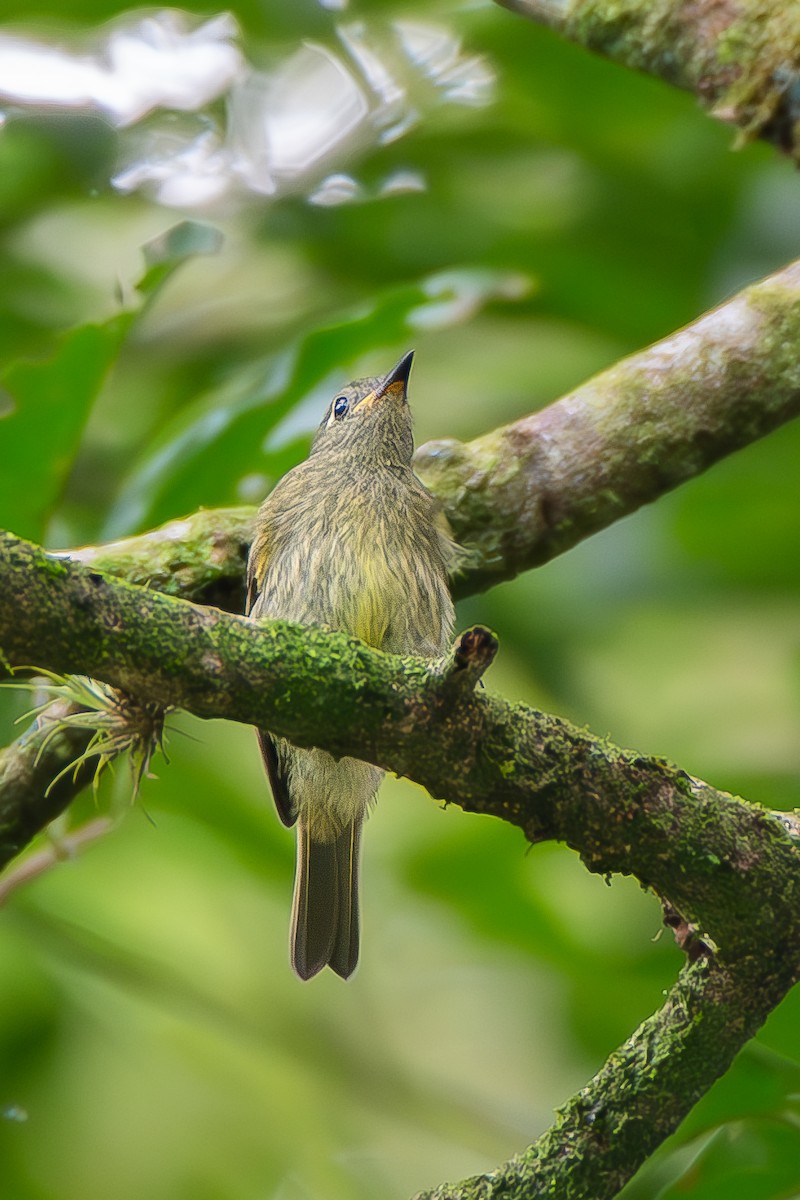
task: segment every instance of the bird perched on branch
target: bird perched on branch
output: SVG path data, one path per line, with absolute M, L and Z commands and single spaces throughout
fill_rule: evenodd
M 281 479 L 259 510 L 248 566 L 248 615 L 253 619 L 278 618 L 345 631 L 386 652 L 436 657 L 446 649 L 455 616 L 446 578 L 453 548 L 437 503 L 412 472 L 413 435 L 406 388 L 414 354 L 410 351 L 385 377 L 360 379 L 343 388 L 330 403 L 313 443 L 309 458 Z M 301 749 L 265 731 L 257 731 L 278 812 L 286 826 L 297 823 L 297 858 L 291 929 L 292 966 L 301 978 L 309 979 L 327 965 L 345 979 L 356 967 L 359 950 L 358 870 L 361 827 L 383 777 L 381 769 L 351 757 L 337 759 L 320 749 Z

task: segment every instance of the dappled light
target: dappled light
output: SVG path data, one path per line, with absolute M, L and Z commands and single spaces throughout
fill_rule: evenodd
M 329 206 L 364 199 L 367 194 L 354 177 L 331 170 L 407 134 L 434 104 L 481 106 L 491 102 L 495 75 L 486 57 L 464 53 L 454 28 L 424 20 L 342 21 L 331 26 L 329 46 L 308 41 L 277 58 L 270 70 L 259 70 L 244 56 L 238 24 L 230 12 L 200 23 L 187 12 L 175 9 L 154 13 L 134 12 L 75 44 L 38 42 L 19 34 L 0 34 L 0 98 L 16 112 L 50 108 L 100 112 L 120 131 L 120 165 L 111 181 L 121 193 L 143 189 L 162 204 L 179 208 L 205 208 L 252 192 L 262 198 L 307 191 L 313 203 Z M 425 187 L 422 173 L 414 171 L 390 174 L 371 191 L 372 198 Z M 175 113 L 193 114 L 176 121 Z

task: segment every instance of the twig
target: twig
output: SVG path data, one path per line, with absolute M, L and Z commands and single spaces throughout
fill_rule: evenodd
M 23 859 L 0 876 L 0 906 L 6 903 L 10 895 L 21 887 L 44 874 L 58 864 L 77 855 L 80 850 L 103 837 L 114 828 L 115 823 L 110 817 L 100 816 L 69 833 L 52 839 L 49 845 Z

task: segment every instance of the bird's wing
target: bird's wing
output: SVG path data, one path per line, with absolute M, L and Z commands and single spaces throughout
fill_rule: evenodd
M 245 604 L 245 616 L 251 616 L 254 607 L 257 599 L 259 590 L 258 573 L 255 562 L 256 556 L 254 552 L 254 547 L 251 547 L 247 567 L 247 588 Z M 267 554 L 266 549 L 263 543 L 257 549 L 263 556 L 265 567 Z
M 281 765 L 276 745 L 272 736 L 267 731 L 256 729 L 257 735 L 271 788 L 275 805 L 280 819 L 285 826 L 290 827 L 294 824 L 297 818 L 289 793 L 287 776 Z
M 282 823 L 288 827 L 294 825 L 296 818 L 289 793 L 286 773 L 282 768 L 274 738 L 266 731 L 257 728 L 258 739 L 277 811 Z M 251 616 L 259 594 L 259 586 L 258 571 L 255 564 L 256 556 L 251 552 L 248 565 L 245 615 Z M 268 550 L 263 541 L 259 548 L 262 572 L 265 566 Z

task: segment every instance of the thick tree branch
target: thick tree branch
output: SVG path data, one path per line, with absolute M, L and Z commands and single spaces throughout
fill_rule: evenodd
M 10 666 L 36 658 L 51 669 L 87 674 L 165 705 L 179 705 L 203 717 L 220 716 L 268 727 L 302 745 L 319 745 L 337 754 L 355 754 L 419 781 L 432 793 L 474 812 L 493 813 L 519 826 L 532 841 L 558 837 L 577 850 L 592 871 L 633 873 L 714 938 L 719 952 L 686 966 L 664 1006 L 609 1061 L 596 1078 L 564 1108 L 555 1127 L 523 1154 L 491 1174 L 430 1193 L 431 1200 L 545 1196 L 611 1198 L 728 1064 L 800 974 L 800 858 L 782 821 L 695 780 L 665 761 L 629 754 L 560 720 L 476 691 L 475 683 L 496 651 L 493 637 L 482 630 L 467 631 L 447 659 L 435 664 L 380 654 L 348 636 L 276 622 L 260 625 L 103 576 L 5 534 L 0 536 L 0 646 Z M 19 845 L 20 831 L 6 824 L 0 833 L 6 857 Z
M 521 827 L 531 842 L 555 837 L 576 848 L 592 871 L 635 873 L 734 955 L 750 945 L 752 925 L 771 929 L 792 902 L 797 857 L 785 827 L 766 813 L 709 787 L 662 760 L 626 753 L 561 720 L 474 690 L 474 682 L 493 654 L 493 639 L 481 632 L 464 634 L 451 658 L 437 664 L 382 654 L 345 635 L 278 622 L 255 623 L 104 577 L 6 534 L 0 534 L 0 647 L 11 666 L 36 658 L 50 669 L 87 674 L 166 706 L 179 706 L 202 717 L 222 717 L 266 727 L 302 745 L 318 745 L 338 755 L 353 753 L 419 782 L 435 796 L 456 802 L 467 811 L 493 813 Z M 746 882 L 758 875 L 757 889 Z
M 90 566 L 96 571 L 111 573 L 131 583 L 149 586 L 165 593 L 236 612 L 244 611 L 246 564 L 256 509 L 251 506 L 210 510 L 201 510 L 189 517 L 173 520 L 151 532 L 99 546 L 90 546 L 67 552 L 70 558 Z
M 682 330 L 615 365 L 545 409 L 466 444 L 451 440 L 427 443 L 418 450 L 414 466 L 422 479 L 439 497 L 459 541 L 469 552 L 452 583 L 456 596 L 471 594 L 547 561 L 800 414 L 800 382 L 795 349 L 800 342 L 800 260 L 752 286 Z M 137 583 L 146 581 L 166 592 L 240 611 L 241 584 L 254 509 L 241 508 L 200 513 L 135 539 L 71 552 L 71 557 Z
M 85 751 L 91 735 L 87 731 L 61 723 L 70 706 L 61 701 L 54 701 L 18 740 L 0 752 L 0 867 L 18 854 L 37 833 L 64 811 L 73 798 L 91 782 L 92 768 L 87 764 L 57 777 Z
M 795 5 L 765 0 L 627 0 L 497 0 L 500 4 L 537 22 L 551 27 L 577 42 L 633 68 L 650 73 L 694 94 L 716 117 L 738 126 L 745 137 L 761 137 L 800 161 L 797 86 L 800 75 L 800 19 Z

